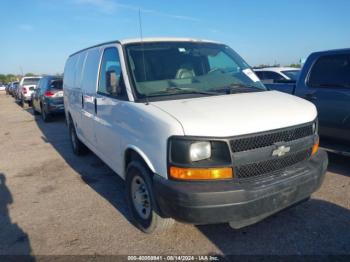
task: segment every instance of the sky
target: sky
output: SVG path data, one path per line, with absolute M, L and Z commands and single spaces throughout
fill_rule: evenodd
M 237 52 L 252 66 L 278 63 L 283 65 L 298 63 L 300 59 L 305 58 L 312 52 L 321 50 L 350 47 L 350 0 L 186 0 L 31 0 L 0 0 L 0 73 L 20 73 L 54 74 L 63 72 L 65 61 L 70 54 L 89 46 L 112 40 L 140 37 L 138 14 L 141 9 L 143 37 L 161 36 L 186 37 L 216 40 L 227 44 Z

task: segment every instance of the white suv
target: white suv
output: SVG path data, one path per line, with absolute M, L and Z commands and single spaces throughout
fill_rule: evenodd
M 19 84 L 18 91 L 18 96 L 17 96 L 19 100 L 21 105 L 24 106 L 26 102 L 27 103 L 30 105 L 31 105 L 32 95 L 38 83 L 41 78 L 41 76 L 37 76 L 33 77 L 23 77 L 20 82 Z
M 127 200 L 135 223 L 142 231 L 149 232 L 169 226 L 174 219 L 195 224 L 203 224 L 228 222 L 234 229 L 252 224 L 276 212 L 306 199 L 319 188 L 323 180 L 328 161 L 326 153 L 318 149 L 317 112 L 313 104 L 300 98 L 275 91 L 267 91 L 246 62 L 228 46 L 215 42 L 190 39 L 152 38 L 109 42 L 88 48 L 71 55 L 67 60 L 64 73 L 64 102 L 73 151 L 78 154 L 89 148 L 126 181 Z
M 277 82 L 275 83 L 282 82 L 293 82 L 295 83 L 298 79 L 301 71 L 299 68 L 285 67 L 271 67 L 267 68 L 264 68 L 254 69 L 254 71 L 261 81 L 268 83 L 272 83 Z

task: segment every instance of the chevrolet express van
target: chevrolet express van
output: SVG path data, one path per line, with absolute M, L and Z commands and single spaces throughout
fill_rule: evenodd
M 79 155 L 88 148 L 92 151 L 125 180 L 128 206 L 134 223 L 143 231 L 148 233 L 169 227 L 175 220 L 195 224 L 229 223 L 233 228 L 240 228 L 257 222 L 272 214 L 309 198 L 322 184 L 328 163 L 327 153 L 318 149 L 317 110 L 313 104 L 303 99 L 279 92 L 267 90 L 246 62 L 228 46 L 215 42 L 191 39 L 151 38 L 108 42 L 73 53 L 66 62 L 64 74 L 64 104 L 73 151 Z

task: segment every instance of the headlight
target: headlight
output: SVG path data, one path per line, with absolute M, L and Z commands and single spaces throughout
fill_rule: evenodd
M 210 158 L 211 156 L 211 146 L 210 142 L 195 142 L 190 145 L 190 150 L 189 154 L 190 156 L 190 160 L 194 162 Z
M 201 180 L 224 179 L 233 178 L 232 162 L 229 147 L 226 141 L 212 140 L 203 138 L 179 137 L 176 136 L 169 139 L 168 150 L 168 156 L 169 176 L 175 179 L 188 180 Z

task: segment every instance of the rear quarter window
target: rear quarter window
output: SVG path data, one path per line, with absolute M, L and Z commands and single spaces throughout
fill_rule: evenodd
M 86 58 L 82 77 L 82 87 L 86 92 L 91 93 L 95 93 L 96 91 L 97 83 L 98 69 L 100 56 L 100 52 L 99 49 L 91 49 L 93 50 L 89 50 Z
M 61 79 L 54 79 L 50 81 L 49 84 L 49 88 L 52 89 L 62 90 L 63 88 L 63 80 Z
M 79 54 L 79 58 L 77 60 L 75 75 L 74 84 L 75 87 L 81 87 L 82 75 L 85 61 L 87 53 L 88 52 L 83 52 Z
M 75 67 L 77 62 L 78 56 L 79 55 L 76 55 L 69 57 L 66 63 L 64 71 L 64 87 L 70 89 L 74 88 L 75 74 Z

